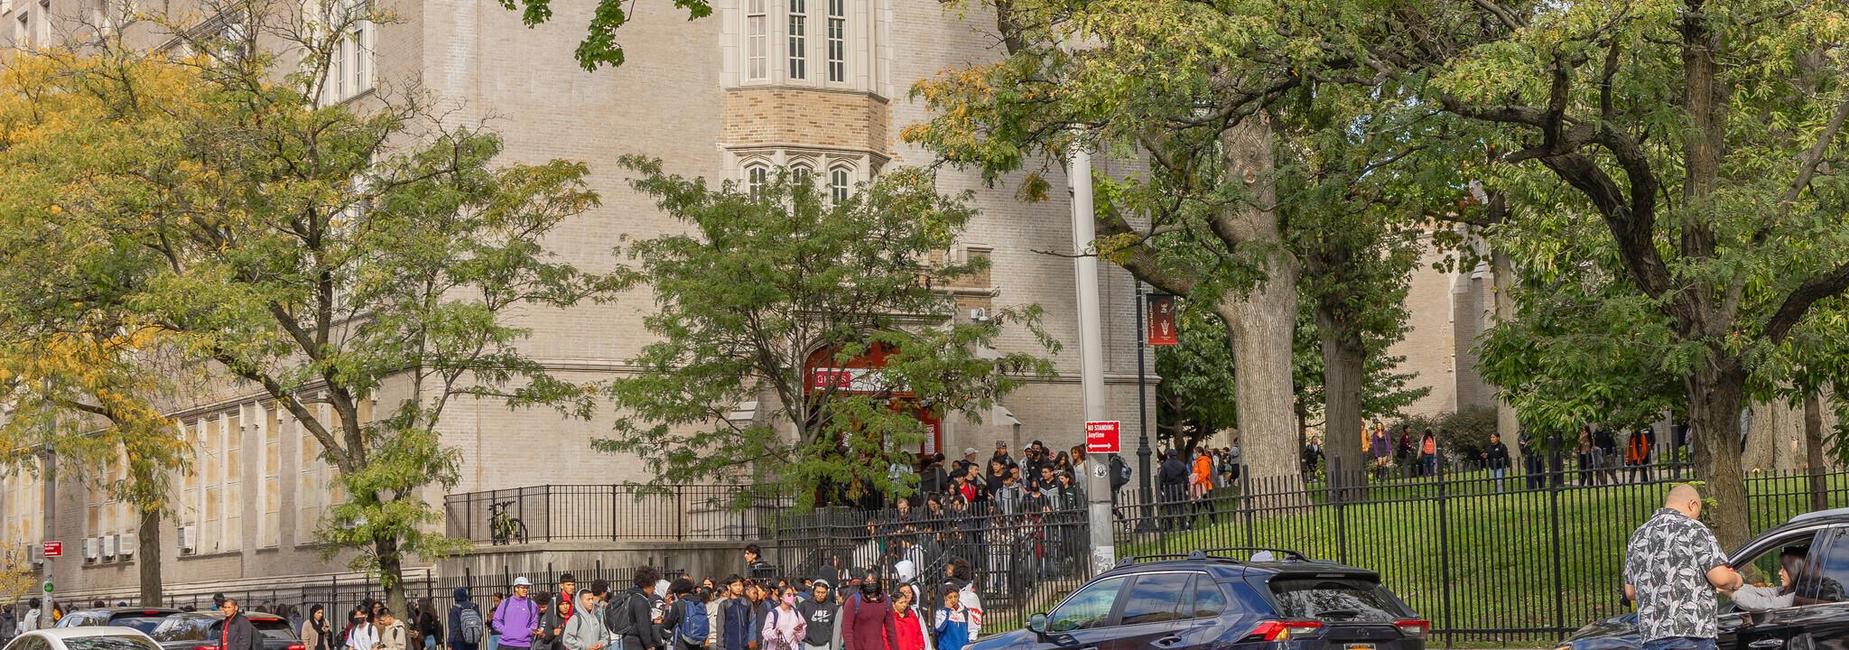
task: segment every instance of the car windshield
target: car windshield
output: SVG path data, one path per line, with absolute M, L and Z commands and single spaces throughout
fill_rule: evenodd
M 200 617 L 177 617 L 169 619 L 149 635 L 159 642 L 180 641 L 196 641 L 205 640 L 207 632 L 211 625 L 211 619 Z
M 1333 622 L 1357 621 L 1362 622 L 1389 622 L 1405 617 L 1396 601 L 1377 583 L 1356 579 L 1299 578 L 1282 578 L 1270 581 L 1270 589 L 1277 599 L 1282 615 L 1289 618 L 1327 619 Z
M 161 625 L 167 617 L 163 615 L 137 615 L 121 615 L 108 621 L 109 625 L 130 627 L 145 633 L 151 633 Z
M 68 650 L 160 650 L 159 646 L 145 637 L 121 635 L 123 636 L 99 636 L 77 637 L 63 639 L 64 644 Z
M 265 618 L 261 619 L 252 619 L 252 623 L 261 635 L 269 639 L 289 641 L 297 641 L 297 636 L 287 621 L 282 619 Z

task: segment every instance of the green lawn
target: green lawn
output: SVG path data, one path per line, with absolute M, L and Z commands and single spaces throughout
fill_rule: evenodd
M 1503 643 L 1533 647 L 1557 640 L 1558 630 L 1622 612 L 1618 595 L 1623 547 L 1632 531 L 1657 508 L 1666 484 L 1641 484 L 1494 494 L 1490 481 L 1446 485 L 1442 497 L 1435 482 L 1399 479 L 1370 487 L 1365 504 L 1332 507 L 1317 493 L 1314 506 L 1284 507 L 1237 517 L 1223 512 L 1218 523 L 1203 522 L 1192 531 L 1167 534 L 1119 531 L 1118 556 L 1185 552 L 1192 549 L 1237 546 L 1281 547 L 1380 571 L 1386 584 L 1440 629 L 1459 630 L 1456 644 Z M 1751 521 L 1757 532 L 1810 509 L 1806 481 L 1802 478 L 1751 479 Z M 1849 473 L 1829 477 L 1830 507 L 1849 506 Z M 1518 478 L 1505 483 L 1511 491 L 1522 486 Z M 1225 499 L 1222 508 L 1233 508 L 1235 499 Z

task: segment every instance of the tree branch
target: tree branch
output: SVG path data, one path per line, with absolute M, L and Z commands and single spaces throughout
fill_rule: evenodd
M 1792 291 L 1774 314 L 1765 323 L 1765 334 L 1774 343 L 1782 341 L 1803 318 L 1811 306 L 1817 302 L 1840 294 L 1849 288 L 1849 262 L 1828 271 L 1809 278 Z

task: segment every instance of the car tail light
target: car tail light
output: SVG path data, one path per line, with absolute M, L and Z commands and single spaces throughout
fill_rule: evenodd
M 1401 634 L 1407 637 L 1418 638 L 1424 638 L 1428 635 L 1432 625 L 1429 621 L 1420 619 L 1403 619 L 1395 622 L 1395 627 L 1399 630 Z
M 1308 620 L 1269 620 L 1259 623 L 1247 638 L 1249 640 L 1271 642 L 1291 640 L 1293 637 L 1310 635 L 1321 629 L 1324 625 L 1320 621 Z
M 305 645 L 297 643 L 299 644 L 291 644 L 287 646 L 286 650 L 306 650 Z
M 198 645 L 191 650 L 217 650 L 217 646 L 213 645 Z

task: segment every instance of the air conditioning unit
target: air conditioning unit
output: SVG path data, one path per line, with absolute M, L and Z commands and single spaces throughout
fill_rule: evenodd
M 42 566 L 45 562 L 42 545 L 38 544 L 29 544 L 28 549 L 29 561 L 35 566 Z
M 978 307 L 970 310 L 969 315 L 969 319 L 973 322 L 986 322 L 991 319 L 987 310 L 983 308 Z
M 103 536 L 102 549 L 102 555 L 106 558 L 113 558 L 117 556 L 118 546 L 118 536 L 114 534 Z
M 83 539 L 83 556 L 86 561 L 95 561 L 99 558 L 100 552 L 100 538 L 92 537 L 87 537 Z
M 120 557 L 127 558 L 132 557 L 135 553 L 138 547 L 139 541 L 136 533 L 122 533 L 119 537 L 119 546 L 118 553 Z
M 197 530 L 196 526 L 188 526 L 181 526 L 178 531 L 178 542 L 179 548 L 182 553 L 194 553 L 197 542 Z

